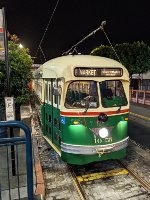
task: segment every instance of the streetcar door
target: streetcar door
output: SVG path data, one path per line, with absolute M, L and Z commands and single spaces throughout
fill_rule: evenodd
M 52 126 L 53 128 L 52 123 L 53 125 L 52 118 L 52 104 L 53 106 L 52 91 L 51 93 L 52 89 L 52 81 L 51 79 L 47 79 L 43 82 L 45 82 L 45 86 L 44 90 L 45 88 L 44 92 L 45 90 L 44 98 L 45 96 L 44 102 L 45 100 L 44 111 L 45 109 L 44 114 L 44 135 L 46 135 L 51 141 L 52 139 Z
M 60 79 L 53 79 L 52 84 L 53 88 L 52 89 L 52 93 L 53 99 L 52 104 L 53 102 L 52 109 L 52 120 L 53 124 L 52 135 L 53 143 L 58 147 L 56 148 L 60 149 L 61 143 L 61 136 L 62 138 L 61 134 L 60 119 L 60 107 L 62 88 L 62 80 Z

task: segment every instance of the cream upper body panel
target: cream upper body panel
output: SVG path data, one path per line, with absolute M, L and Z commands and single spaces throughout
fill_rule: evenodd
M 62 76 L 65 80 L 65 82 L 67 81 L 76 79 L 76 77 L 74 75 L 74 69 L 77 67 L 86 67 L 109 68 L 122 68 L 123 70 L 123 76 L 121 77 L 115 77 L 115 79 L 122 79 L 128 81 L 129 81 L 129 75 L 127 69 L 120 63 L 119 62 L 109 58 L 97 56 L 87 55 L 69 55 L 65 56 L 59 57 L 48 61 L 41 66 L 35 73 L 35 77 L 38 76 L 42 78 L 62 78 Z M 77 77 L 79 81 L 81 79 L 84 80 L 89 80 L 93 77 Z M 94 80 L 100 81 L 104 77 L 94 77 Z M 109 77 L 109 79 L 114 79 L 114 77 Z

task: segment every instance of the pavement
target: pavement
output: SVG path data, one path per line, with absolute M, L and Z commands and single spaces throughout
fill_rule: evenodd
M 32 135 L 32 139 L 33 155 L 33 169 L 34 187 L 34 200 L 43 200 L 45 195 L 45 193 L 44 180 L 41 166 L 39 157 L 38 146 L 36 136 L 37 132 L 35 128 L 37 127 L 35 126 L 32 114 L 31 106 L 21 106 L 21 120 L 28 125 L 31 131 Z
M 40 165 L 39 152 L 38 154 L 37 142 L 35 141 L 35 137 L 34 137 L 37 133 L 34 123 L 33 121 L 31 127 L 32 125 L 32 134 L 34 139 L 33 141 L 34 155 L 35 163 L 36 181 L 36 194 L 39 198 L 37 199 L 44 199 L 45 194 L 45 190 L 46 188 L 44 186 L 44 178 L 42 172 L 42 167 Z M 150 124 L 150 106 L 135 103 L 131 103 L 129 113 L 130 111 L 129 119 L 133 119 L 137 121 L 142 120 L 140 121 L 144 121 L 141 123 L 145 123 L 144 125 Z
M 18 183 L 19 185 L 20 195 L 20 199 L 24 200 L 27 199 L 27 181 L 26 162 L 26 155 L 25 144 L 21 144 L 16 147 L 14 147 L 15 153 L 15 169 L 16 175 L 15 175 L 13 174 L 11 168 L 12 170 L 11 164 L 12 166 L 12 159 L 11 154 L 12 156 L 12 150 L 10 146 L 6 147 L 6 146 L 0 148 L 0 161 L 2 161 L 0 164 L 0 176 L 1 186 L 0 191 L 1 189 L 0 199 L 5 200 L 10 199 L 8 195 L 11 195 L 11 200 L 15 200 L 18 199 Z M 21 107 L 21 120 L 31 128 L 31 118 L 30 120 L 31 114 L 30 107 L 28 106 L 23 106 L 25 107 Z M 23 130 L 18 128 L 15 128 L 13 132 L 15 137 L 21 136 L 22 137 L 25 135 Z M 35 179 L 35 174 L 33 171 L 34 185 L 34 191 L 36 186 L 35 184 L 36 180 Z M 20 176 L 17 176 L 18 172 Z M 8 150 L 8 155 L 7 153 Z
M 133 116 L 146 121 L 149 122 L 150 122 L 150 106 L 148 105 L 139 104 L 135 103 L 131 103 L 129 111 L 131 117 L 132 116 Z
M 32 114 L 30 106 L 28 108 L 28 106 L 26 107 L 22 107 L 21 113 L 22 115 L 22 121 L 28 125 L 29 125 L 32 131 L 33 141 L 33 146 L 34 164 L 34 190 L 35 198 L 33 199 L 44 199 L 45 193 L 44 181 L 43 177 L 42 170 L 40 163 L 38 152 L 38 147 L 37 142 L 34 136 L 34 134 L 35 136 L 37 131 L 34 129 L 35 127 L 34 123 L 31 118 Z M 136 121 L 140 120 L 143 121 L 144 125 L 148 125 L 150 128 L 150 106 L 141 104 L 133 103 L 131 103 L 129 111 L 130 115 L 129 116 L 129 120 L 132 119 L 136 120 Z M 22 193 L 26 194 L 26 191 Z M 21 179 L 24 180 L 24 178 Z M 27 186 L 23 187 L 26 188 L 26 187 Z

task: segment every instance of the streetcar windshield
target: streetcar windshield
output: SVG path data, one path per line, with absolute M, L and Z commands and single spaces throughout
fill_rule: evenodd
M 67 90 L 65 102 L 65 106 L 68 108 L 97 108 L 99 105 L 98 93 L 97 86 L 97 82 L 95 81 L 74 81 L 70 83 Z
M 106 108 L 109 107 L 117 107 L 126 106 L 127 104 L 127 100 L 122 83 L 120 80 L 106 80 L 108 81 L 104 81 L 100 82 L 100 88 L 101 98 L 102 106 Z

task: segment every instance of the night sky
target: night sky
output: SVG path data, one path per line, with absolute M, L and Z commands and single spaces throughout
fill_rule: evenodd
M 138 41 L 143 41 L 150 45 L 150 0 L 128 0 L 124 1 L 118 0 L 59 0 L 59 2 L 41 46 L 47 60 L 61 55 L 61 54 L 86 36 L 100 26 L 101 22 L 105 20 L 107 22 L 104 28 L 110 39 L 113 45 L 118 43 Z M 12 34 L 16 34 L 20 39 L 20 43 L 22 43 L 24 47 L 29 48 L 31 56 L 35 56 L 38 47 L 58 0 L 0 0 L 0 8 L 5 7 L 8 31 Z M 77 47 L 78 52 L 85 54 L 89 54 L 92 49 L 102 44 L 109 45 L 107 40 L 102 31 L 98 31 L 97 33 L 89 38 Z M 36 58 L 35 63 L 44 62 L 44 58 L 39 50 Z

